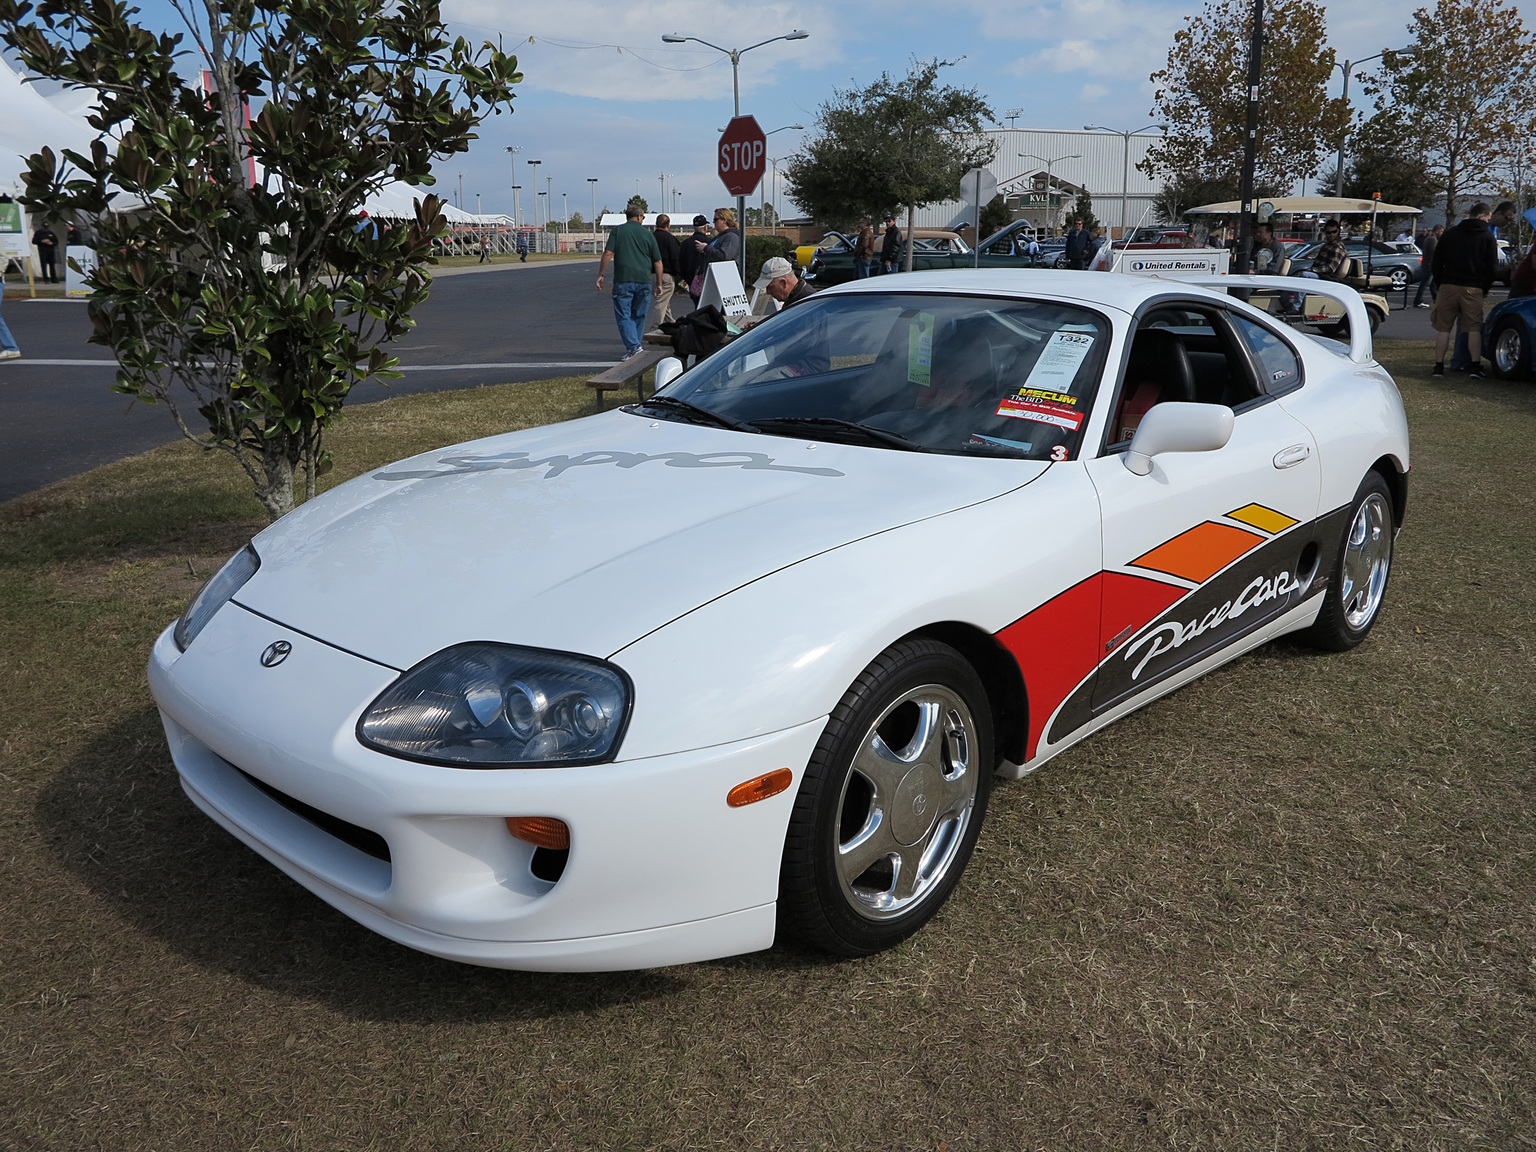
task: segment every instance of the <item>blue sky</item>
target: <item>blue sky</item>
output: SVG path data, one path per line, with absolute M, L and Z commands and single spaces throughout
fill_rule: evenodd
M 743 46 L 798 28 L 811 32 L 808 40 L 768 44 L 741 57 L 742 105 L 768 131 L 790 124 L 813 125 L 816 109 L 835 89 L 866 85 L 883 71 L 902 72 L 913 55 L 957 60 L 949 82 L 978 88 L 998 114 L 1022 108 L 1017 127 L 1078 128 L 1090 122 L 1128 130 L 1152 123 L 1150 73 L 1162 66 L 1175 31 L 1195 5 L 1183 0 L 986 0 L 729 4 L 716 0 L 579 0 L 533 5 L 494 0 L 443 0 L 442 12 L 455 31 L 475 41 L 500 37 L 525 74 L 512 113 L 488 118 L 472 151 L 438 165 L 439 191 L 455 196 L 462 180 L 466 210 L 512 211 L 512 171 L 504 148 L 516 145 L 523 215 L 532 219 L 529 159 L 541 160 L 538 187 L 551 189 L 557 219 L 563 192 L 570 210 L 590 215 L 589 177 L 595 177 L 598 207 L 618 208 L 638 189 L 656 207 L 663 187 L 680 190 L 682 210 L 706 212 L 729 201 L 714 171 L 714 138 L 731 114 L 731 67 L 724 54 L 696 45 L 663 45 L 661 34 L 677 31 L 729 48 Z M 1413 0 L 1352 0 L 1326 4 L 1329 41 L 1344 57 L 1356 58 L 1408 43 Z M 175 30 L 180 22 L 167 0 L 139 0 L 144 23 Z M 784 131 L 770 137 L 770 157 L 788 157 L 802 133 Z M 1536 0 L 1518 4 L 1526 24 L 1536 21 Z

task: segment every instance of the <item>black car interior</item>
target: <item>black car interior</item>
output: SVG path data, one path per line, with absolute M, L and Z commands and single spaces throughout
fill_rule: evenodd
M 1179 305 L 1155 308 L 1140 319 L 1131 346 L 1107 442 L 1112 445 L 1129 441 L 1145 412 L 1156 403 L 1175 401 L 1225 405 L 1235 409 L 1262 396 L 1247 353 L 1220 310 Z

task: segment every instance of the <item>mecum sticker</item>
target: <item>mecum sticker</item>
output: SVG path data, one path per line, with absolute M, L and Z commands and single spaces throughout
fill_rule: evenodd
M 1066 406 L 1037 400 L 1022 393 L 1018 395 L 1004 398 L 996 411 L 996 416 L 1024 419 L 1053 425 L 1075 431 L 1081 426 L 1083 414 Z

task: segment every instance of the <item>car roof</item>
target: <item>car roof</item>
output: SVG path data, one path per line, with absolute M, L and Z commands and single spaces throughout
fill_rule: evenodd
M 980 268 L 903 273 L 893 284 L 887 276 L 852 281 L 822 290 L 822 294 L 934 291 L 1041 298 L 1108 307 L 1130 314 L 1149 299 L 1174 292 L 1226 301 L 1226 295 L 1177 280 L 1112 273 L 1042 269 L 994 269 Z

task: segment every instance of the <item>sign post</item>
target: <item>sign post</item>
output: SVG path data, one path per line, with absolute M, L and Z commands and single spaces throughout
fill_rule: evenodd
M 742 242 L 739 268 L 742 284 L 746 283 L 745 200 L 760 184 L 766 168 L 766 136 L 752 115 L 737 116 L 731 120 L 720 136 L 718 148 L 718 172 L 727 192 L 736 197 L 737 224 Z
M 981 241 L 980 216 L 983 203 L 988 202 L 997 194 L 998 182 L 996 177 L 988 168 L 974 168 L 967 171 L 962 178 L 962 198 L 971 200 L 975 206 L 974 256 L 973 266 L 978 267 Z

